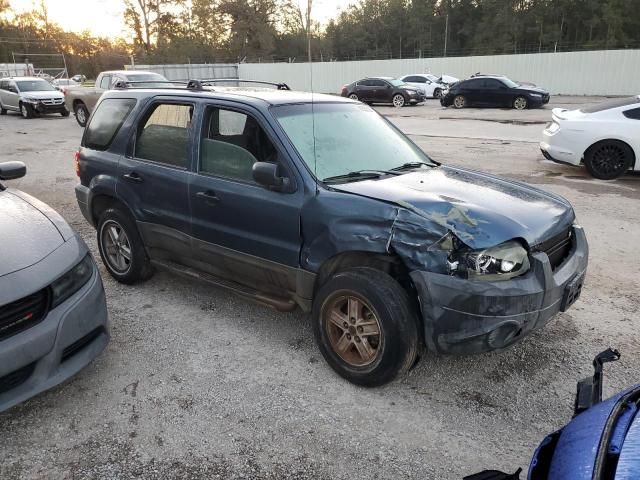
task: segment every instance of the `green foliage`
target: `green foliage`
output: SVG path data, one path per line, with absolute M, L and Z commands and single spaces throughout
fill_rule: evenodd
M 120 68 L 134 55 L 138 63 L 181 63 L 259 61 L 306 61 L 308 37 L 312 40 L 313 60 L 341 60 L 524 53 L 589 49 L 640 48 L 640 0 L 362 0 L 345 8 L 340 15 L 321 27 L 312 17 L 311 25 L 307 25 L 305 0 L 122 0 L 125 7 L 124 22 L 130 33 L 129 40 L 96 38 L 87 33 L 70 33 L 51 22 L 43 1 L 31 12 L 16 15 L 11 13 L 7 0 L 0 0 L 0 62 L 11 62 L 11 51 L 35 53 L 66 53 L 70 73 L 82 73 L 91 78 L 103 69 Z

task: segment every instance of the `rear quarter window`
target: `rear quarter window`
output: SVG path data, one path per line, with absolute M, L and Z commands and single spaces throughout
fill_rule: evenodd
M 104 150 L 108 149 L 116 135 L 136 103 L 135 99 L 112 98 L 103 100 L 98 106 L 88 126 L 87 126 L 83 140 L 83 146 L 90 149 L 99 150 Z

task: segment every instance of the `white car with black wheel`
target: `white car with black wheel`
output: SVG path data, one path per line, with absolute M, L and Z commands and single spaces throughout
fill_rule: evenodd
M 410 74 L 399 78 L 399 80 L 417 89 L 428 98 L 441 98 L 442 94 L 448 87 L 444 84 L 438 82 L 432 74 Z
M 578 166 L 583 164 L 594 178 L 606 180 L 615 179 L 630 170 L 640 170 L 640 163 L 636 161 L 640 155 L 640 95 L 637 96 L 617 99 L 582 109 L 574 110 L 555 108 L 552 112 L 552 119 L 543 132 L 543 138 L 540 144 L 541 150 L 546 159 Z

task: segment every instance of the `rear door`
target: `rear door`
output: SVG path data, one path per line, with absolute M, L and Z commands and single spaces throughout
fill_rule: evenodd
M 188 189 L 191 176 L 190 169 L 192 161 L 194 133 L 191 124 L 196 105 L 195 100 L 158 97 L 148 104 L 144 111 L 136 121 L 137 127 L 130 137 L 127 154 L 120 160 L 117 193 L 135 211 L 139 228 L 151 258 L 167 260 L 183 263 L 191 257 L 190 232 L 190 215 Z
M 393 89 L 391 85 L 384 80 L 378 79 L 372 79 L 370 81 L 372 85 L 372 101 L 376 102 L 385 103 L 390 103 L 391 101 Z
M 295 290 L 295 277 L 298 270 L 301 240 L 300 231 L 300 212 L 303 199 L 303 188 L 297 188 L 293 165 L 278 138 L 259 112 L 247 106 L 219 101 L 209 101 L 201 121 L 197 174 L 192 177 L 189 194 L 191 203 L 194 255 L 213 273 L 260 290 L 275 293 Z M 289 179 L 291 187 L 283 191 L 274 191 L 258 184 L 252 178 L 252 168 L 256 161 L 277 163 L 281 175 Z
M 8 94 L 9 80 L 7 79 L 2 79 L 4 80 L 0 80 L 0 102 L 5 110 L 8 103 Z
M 485 79 L 479 78 L 466 80 L 463 85 L 463 90 L 462 94 L 466 97 L 471 104 L 476 105 L 487 105 L 487 100 L 485 94 L 484 83 Z
M 366 79 L 357 82 L 356 87 L 356 92 L 360 100 L 365 101 L 369 101 L 373 100 L 373 94 L 374 90 L 372 86 L 372 81 Z

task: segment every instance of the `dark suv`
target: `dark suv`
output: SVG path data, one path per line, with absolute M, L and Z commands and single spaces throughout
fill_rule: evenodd
M 524 184 L 465 169 L 438 165 L 375 110 L 358 102 L 333 96 L 273 90 L 216 90 L 194 81 L 189 88 L 146 89 L 128 88 L 105 92 L 90 120 L 77 155 L 80 184 L 75 188 L 79 205 L 86 219 L 97 228 L 98 245 L 106 269 L 120 282 L 133 283 L 149 278 L 155 266 L 215 284 L 283 311 L 299 307 L 313 314 L 314 335 L 325 358 L 338 373 L 356 384 L 381 385 L 412 366 L 423 343 L 432 351 L 454 353 L 483 352 L 507 347 L 569 307 L 580 294 L 587 265 L 588 247 L 582 228 L 574 224 L 574 212 L 567 200 Z

